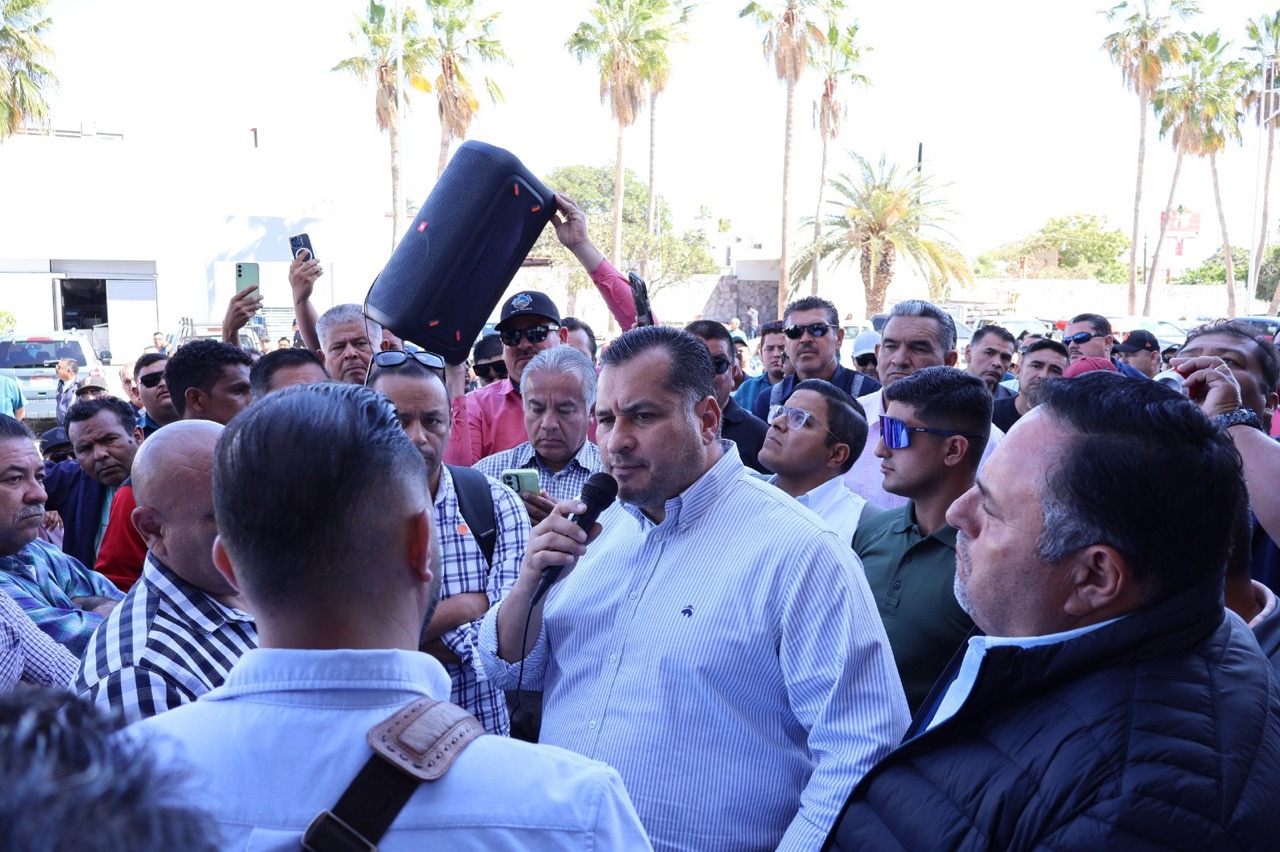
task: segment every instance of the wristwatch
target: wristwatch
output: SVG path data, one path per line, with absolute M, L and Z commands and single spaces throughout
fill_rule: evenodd
M 1233 412 L 1216 415 L 1212 418 L 1212 422 L 1221 429 L 1225 430 L 1238 425 L 1247 425 L 1262 431 L 1262 426 L 1256 413 L 1250 409 L 1242 407 Z

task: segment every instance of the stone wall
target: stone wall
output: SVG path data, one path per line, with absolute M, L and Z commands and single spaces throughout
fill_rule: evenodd
M 700 312 L 705 319 L 718 320 L 727 323 L 732 317 L 738 317 L 745 326 L 748 307 L 755 306 L 759 314 L 759 320 L 761 324 L 778 319 L 777 295 L 778 281 L 740 280 L 735 276 L 727 275 L 721 277 L 703 305 Z

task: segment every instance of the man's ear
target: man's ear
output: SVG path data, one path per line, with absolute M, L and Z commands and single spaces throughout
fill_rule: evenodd
M 136 445 L 141 445 L 145 439 L 145 433 L 140 426 L 135 426 L 133 433 L 133 438 Z
M 567 344 L 569 330 L 563 326 L 560 326 L 557 331 L 558 337 L 560 344 Z
M 186 390 L 184 395 L 185 407 L 198 413 L 204 413 L 206 406 L 206 398 L 204 392 L 200 389 L 195 387 L 191 387 Z
M 947 366 L 955 367 L 958 361 L 958 353 L 955 349 L 944 353 L 944 364 Z
M 1069 558 L 1068 576 L 1069 592 L 1063 608 L 1067 614 L 1080 618 L 1100 615 L 1106 618 L 1115 617 L 1139 606 L 1143 598 L 1143 590 L 1134 578 L 1132 566 L 1120 552 L 1108 545 L 1097 544 L 1084 547 Z
M 833 470 L 839 470 L 842 465 L 847 461 L 851 453 L 851 449 L 848 444 L 838 442 L 827 448 L 828 452 L 826 460 L 826 468 Z
M 242 591 L 237 579 L 234 568 L 219 535 L 215 537 L 212 549 L 212 557 L 214 565 L 232 587 L 238 594 Z
M 165 553 L 163 542 L 163 530 L 161 520 L 151 507 L 135 507 L 130 517 L 132 523 L 147 547 L 147 550 L 154 553 L 163 560 Z
M 722 412 L 714 396 L 707 396 L 695 405 L 694 412 L 699 421 L 704 444 L 709 444 L 718 438 Z
M 439 570 L 439 566 L 432 565 L 432 556 L 431 539 L 433 531 L 431 508 L 424 508 L 409 520 L 408 543 L 408 561 L 419 581 L 428 585 L 432 583 L 434 571 Z

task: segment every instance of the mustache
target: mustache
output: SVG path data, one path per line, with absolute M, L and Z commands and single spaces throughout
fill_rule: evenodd
M 37 516 L 43 516 L 45 513 L 44 503 L 31 506 L 25 507 L 17 512 L 14 519 L 15 523 L 20 522 L 29 518 Z

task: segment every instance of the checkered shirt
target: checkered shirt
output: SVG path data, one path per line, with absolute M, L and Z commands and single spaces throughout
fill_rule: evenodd
M 19 682 L 46 687 L 67 687 L 75 676 L 78 660 L 65 649 L 40 630 L 32 620 L 8 594 L 0 591 L 0 693 L 9 691 Z
M 457 594 L 481 592 L 487 595 L 491 607 L 507 596 L 515 581 L 528 543 L 530 524 L 522 502 L 513 492 L 493 479 L 489 479 L 497 530 L 491 567 L 459 512 L 456 492 L 449 469 L 443 466 L 435 502 L 435 518 L 440 534 L 442 557 L 440 599 L 444 600 Z M 509 717 L 503 691 L 492 684 L 483 673 L 476 648 L 479 620 L 444 633 L 440 639 L 458 657 L 461 663 L 444 665 L 452 681 L 451 700 L 479 719 L 489 733 L 505 735 L 509 733 Z
M 124 595 L 105 577 L 83 566 L 79 561 L 46 542 L 37 539 L 14 555 L 0 558 L 0 590 L 7 592 L 41 630 L 77 657 L 82 656 L 94 631 L 103 619 L 103 615 L 83 610 L 73 602 L 73 598 L 97 596 L 120 600 Z
M 602 462 L 597 446 L 586 440 L 576 455 L 558 472 L 551 472 L 534 450 L 531 443 L 526 442 L 514 448 L 494 454 L 479 461 L 473 467 L 493 478 L 498 478 L 502 470 L 528 468 L 537 469 L 542 489 L 555 501 L 578 498 L 584 484 L 591 474 L 602 470 Z
M 194 700 L 222 683 L 231 667 L 244 653 L 258 646 L 253 616 L 220 603 L 181 578 L 148 554 L 141 577 L 96 633 L 75 678 L 75 690 L 129 723 L 149 717 Z

